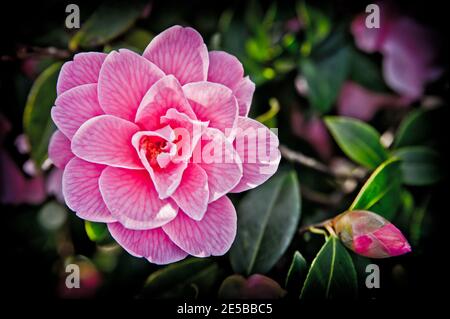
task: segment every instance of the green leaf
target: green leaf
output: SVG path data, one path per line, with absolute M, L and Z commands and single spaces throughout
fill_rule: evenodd
M 146 281 L 144 288 L 142 292 L 142 297 L 157 298 L 165 299 L 166 298 L 181 298 L 186 299 L 186 295 L 195 298 L 201 296 L 205 297 L 210 296 L 211 290 L 222 276 L 222 272 L 217 264 L 210 259 L 190 258 L 189 259 L 169 265 L 151 274 Z
M 35 162 L 37 167 L 40 167 L 47 157 L 49 139 L 56 128 L 50 116 L 50 111 L 56 99 L 56 86 L 57 80 L 62 63 L 58 62 L 53 64 L 41 73 L 34 83 L 29 93 L 24 112 L 23 119 L 23 126 L 31 147 L 31 157 Z
M 283 254 L 287 248 L 296 232 L 301 213 L 301 207 L 298 181 L 295 171 L 278 173 L 261 186 L 248 192 L 238 205 L 238 232 L 234 243 L 230 251 L 230 258 L 232 266 L 235 272 L 248 275 L 254 273 L 265 273 L 269 271 Z
M 391 220 L 401 203 L 401 183 L 400 160 L 397 158 L 392 158 L 381 164 L 371 175 L 361 189 L 354 201 L 348 210 L 369 210 L 382 216 L 389 220 Z
M 331 299 L 355 299 L 357 292 L 357 276 L 353 262 L 347 250 L 336 236 L 330 236 L 315 258 L 312 263 L 303 287 L 300 298 L 308 300 Z
M 300 66 L 301 72 L 307 81 L 309 90 L 308 93 L 308 99 L 312 106 L 318 111 L 322 113 L 328 112 L 336 101 L 342 85 L 348 74 L 349 70 L 349 48 L 346 46 L 340 48 L 331 55 L 329 55 L 321 59 L 306 58 L 301 61 Z
M 109 234 L 108 228 L 107 228 L 106 224 L 102 223 L 93 222 L 89 221 L 85 221 L 85 227 L 86 233 L 91 241 L 95 242 L 102 243 L 108 238 Z
M 298 19 L 304 23 L 305 27 L 305 34 L 306 38 L 303 44 L 301 49 L 301 53 L 305 56 L 309 55 L 310 52 L 314 46 L 324 40 L 330 34 L 331 28 L 331 22 L 328 16 L 327 16 L 321 11 L 312 6 L 308 5 L 305 1 L 302 1 L 297 4 L 296 8 L 297 14 Z
M 307 262 L 301 254 L 300 252 L 296 251 L 294 254 L 286 279 L 285 286 L 289 293 L 293 294 L 297 297 L 300 295 L 301 289 L 307 274 L 308 270 Z
M 401 123 L 397 131 L 393 145 L 394 148 L 424 144 L 433 139 L 433 133 L 435 129 L 436 121 L 439 117 L 440 109 L 424 110 L 426 109 L 419 109 L 409 113 Z
M 437 182 L 441 179 L 442 175 L 439 164 L 440 160 L 440 156 L 436 151 L 424 146 L 412 146 L 401 148 L 393 152 L 394 155 L 402 160 L 401 164 L 401 168 L 403 180 L 403 183 L 407 185 L 420 186 L 429 185 Z
M 370 169 L 374 169 L 389 157 L 387 152 L 380 142 L 380 135 L 373 127 L 359 120 L 345 117 L 331 116 L 325 117 L 325 123 L 342 151 L 352 160 Z
M 74 51 L 80 47 L 85 48 L 90 48 L 106 44 L 106 43 L 122 34 L 133 26 L 136 21 L 141 15 L 148 2 L 144 0 L 134 0 L 130 1 L 120 1 L 106 2 L 100 5 L 97 9 L 82 26 L 76 34 L 74 35 L 69 44 L 69 48 Z
M 351 56 L 350 79 L 353 81 L 370 90 L 377 92 L 387 92 L 388 88 L 384 82 L 382 73 L 380 67 L 367 56 L 353 49 L 351 51 Z

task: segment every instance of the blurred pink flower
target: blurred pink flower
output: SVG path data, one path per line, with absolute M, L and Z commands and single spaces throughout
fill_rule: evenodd
M 397 96 L 392 94 L 379 93 L 369 90 L 354 82 L 348 81 L 342 86 L 337 103 L 337 110 L 338 114 L 355 118 L 365 121 L 370 121 L 378 111 L 384 108 L 396 108 L 407 107 L 411 101 L 409 98 Z
M 44 179 L 42 175 L 34 176 L 31 178 L 27 178 L 13 160 L 8 153 L 4 150 L 2 146 L 4 138 L 11 129 L 11 124 L 4 116 L 0 114 L 0 188 L 0 202 L 3 204 L 10 204 L 14 205 L 25 204 L 39 204 L 43 202 L 46 196 L 44 186 Z
M 309 143 L 316 151 L 322 159 L 326 160 L 330 158 L 332 154 L 332 146 L 329 134 L 327 129 L 323 121 L 320 117 L 314 115 L 308 118 L 300 111 L 296 109 L 293 109 L 291 115 L 291 123 L 293 134 L 303 139 Z
M 437 79 L 443 71 L 436 64 L 438 56 L 436 41 L 436 35 L 430 30 L 419 24 L 410 17 L 400 14 L 396 11 L 394 7 L 387 2 L 379 2 L 380 10 L 380 28 L 374 28 L 370 29 L 365 26 L 366 14 L 360 14 L 352 21 L 351 30 L 354 36 L 356 44 L 360 49 L 366 52 L 379 52 L 383 54 L 383 72 L 386 83 L 396 92 L 401 95 L 412 99 L 416 99 L 423 95 L 426 84 Z
M 46 196 L 44 185 L 44 179 L 42 175 L 39 175 L 29 179 L 25 177 L 21 170 L 17 166 L 9 155 L 2 149 L 0 149 L 0 168 L 1 186 L 0 199 L 1 203 L 17 205 L 22 204 L 31 204 L 35 205 L 40 204 L 45 200 Z
M 411 251 L 411 247 L 401 232 L 391 223 L 382 217 L 374 213 L 367 211 L 349 211 L 336 217 L 333 222 L 335 230 L 345 245 L 355 252 L 361 255 L 372 258 L 383 258 L 401 255 Z
M 57 86 L 58 97 L 52 110 L 52 117 L 59 130 L 53 134 L 49 147 L 49 156 L 57 167 L 64 169 L 62 187 L 66 203 L 80 217 L 87 220 L 107 223 L 112 236 L 132 255 L 146 258 L 153 263 L 166 264 L 185 258 L 188 254 L 200 257 L 224 254 L 230 247 L 236 234 L 236 212 L 230 200 L 225 195 L 229 192 L 241 192 L 260 185 L 276 172 L 279 163 L 278 138 L 263 125 L 247 117 L 255 86 L 249 78 L 244 76 L 243 66 L 233 55 L 219 51 L 208 52 L 201 36 L 194 29 L 174 26 L 155 37 L 148 46 L 142 56 L 125 49 L 108 53 L 80 53 L 62 67 Z M 272 156 L 268 159 L 256 158 L 255 162 L 247 161 L 262 148 Z M 247 129 L 262 131 L 265 143 L 256 145 L 258 136 L 246 134 Z M 202 160 L 206 152 L 211 161 Z

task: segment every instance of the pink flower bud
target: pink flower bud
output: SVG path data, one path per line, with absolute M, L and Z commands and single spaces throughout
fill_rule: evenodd
M 370 211 L 349 211 L 337 216 L 333 221 L 333 225 L 336 232 L 344 245 L 358 254 L 372 258 L 383 258 L 401 255 L 411 251 L 411 247 L 401 232 L 392 223 L 380 216 Z

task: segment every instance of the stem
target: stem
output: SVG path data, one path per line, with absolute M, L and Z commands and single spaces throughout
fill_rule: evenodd
M 328 237 L 328 235 L 326 231 L 322 229 L 314 227 L 310 227 L 308 228 L 309 232 L 317 234 L 320 234 L 324 236 L 324 237 Z
M 0 61 L 13 61 L 17 59 L 22 60 L 33 57 L 50 57 L 63 60 L 69 58 L 72 54 L 67 50 L 65 50 L 54 47 L 48 47 L 44 48 L 32 46 L 29 47 L 23 46 L 17 50 L 15 55 L 4 55 L 0 56 Z
M 305 226 L 301 228 L 300 227 L 299 233 L 302 234 L 308 231 L 313 232 L 315 231 L 311 231 L 311 229 L 318 230 L 318 228 L 322 228 L 327 224 L 331 223 L 332 219 L 327 219 L 327 220 L 317 223 Z M 321 232 L 324 232 L 322 229 Z
M 338 172 L 331 169 L 326 165 L 319 161 L 311 157 L 307 156 L 300 152 L 289 149 L 286 145 L 280 145 L 279 148 L 282 155 L 286 159 L 292 162 L 298 163 L 302 165 L 310 168 L 333 177 L 339 179 L 354 179 L 361 180 L 365 177 L 365 173 L 360 170 L 356 169 L 349 173 L 343 172 Z

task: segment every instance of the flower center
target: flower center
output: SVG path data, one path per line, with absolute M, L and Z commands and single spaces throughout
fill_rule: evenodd
M 141 138 L 140 144 L 140 148 L 145 151 L 145 155 L 148 161 L 151 166 L 155 166 L 158 164 L 157 161 L 157 156 L 161 153 L 166 150 L 167 145 L 167 141 L 159 137 L 155 136 L 145 136 Z

